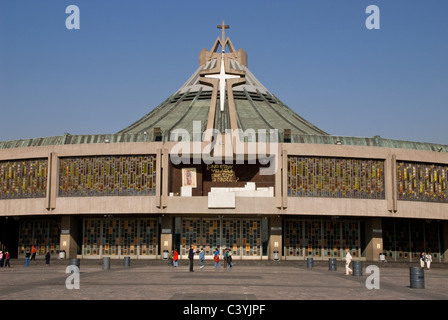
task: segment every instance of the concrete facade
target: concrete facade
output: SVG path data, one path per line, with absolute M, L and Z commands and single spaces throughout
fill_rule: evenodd
M 170 196 L 168 170 L 170 164 L 169 151 L 173 143 L 151 142 L 146 143 L 85 144 L 81 145 L 33 147 L 0 150 L 0 161 L 17 159 L 48 158 L 49 167 L 48 176 L 48 193 L 45 199 L 9 199 L 0 201 L 0 214 L 5 217 L 30 216 L 61 217 L 63 233 L 60 237 L 61 250 L 65 250 L 69 256 L 76 256 L 76 236 L 78 232 L 74 217 L 78 216 L 135 215 L 162 217 L 162 229 L 170 231 L 173 217 L 181 215 L 224 216 L 263 216 L 269 219 L 270 228 L 269 250 L 268 259 L 272 259 L 275 251 L 281 251 L 282 245 L 281 218 L 286 217 L 341 217 L 354 217 L 365 219 L 366 249 L 366 259 L 375 260 L 382 250 L 381 218 L 404 218 L 442 221 L 444 234 L 447 227 L 447 203 L 431 203 L 416 201 L 399 201 L 396 197 L 395 172 L 396 161 L 400 160 L 430 163 L 448 164 L 448 157 L 447 153 L 371 147 L 312 145 L 306 145 L 282 143 L 278 145 L 280 157 L 275 175 L 274 197 L 236 197 L 234 207 L 226 208 L 209 208 L 208 196 L 190 197 Z M 287 192 L 285 158 L 289 155 L 305 155 L 327 157 L 371 158 L 385 160 L 385 178 L 386 200 L 318 198 L 314 197 L 288 197 Z M 72 197 L 66 198 L 58 196 L 59 158 L 71 156 L 120 155 L 127 154 L 155 154 L 157 165 L 157 190 L 155 196 L 136 196 Z M 161 249 L 160 257 L 165 250 L 172 250 L 173 237 L 172 233 L 160 233 Z M 445 238 L 444 248 L 448 247 Z

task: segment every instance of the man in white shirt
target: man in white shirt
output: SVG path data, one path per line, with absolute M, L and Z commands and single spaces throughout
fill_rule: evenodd
M 346 249 L 346 266 L 345 264 L 346 270 L 346 274 L 344 275 L 349 275 L 353 273 L 352 269 L 350 268 L 350 264 L 352 260 L 352 257 L 349 251 L 349 249 Z

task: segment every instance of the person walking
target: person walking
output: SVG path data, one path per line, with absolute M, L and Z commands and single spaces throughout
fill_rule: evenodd
M 173 257 L 173 263 L 174 267 L 178 267 L 178 253 L 177 248 L 174 252 Z
M 204 249 L 202 247 L 199 254 L 199 260 L 200 268 L 202 269 L 204 267 L 205 253 Z
M 5 254 L 5 267 L 10 267 L 10 255 L 8 251 L 6 251 Z
M 32 253 L 31 260 L 34 261 L 36 256 L 37 251 L 36 250 L 35 246 L 32 246 Z
M 0 267 L 3 268 L 4 258 L 3 252 L 0 250 Z
M 345 256 L 346 261 L 345 268 L 346 266 L 346 271 L 345 275 L 349 275 L 353 273 L 352 269 L 350 268 L 350 264 L 352 260 L 352 257 L 349 251 L 349 249 L 346 249 L 346 258 Z
M 220 260 L 219 253 L 218 249 L 216 249 L 214 253 L 214 257 L 215 265 L 214 264 L 215 269 L 219 268 L 220 265 L 219 260 Z
M 425 267 L 425 253 L 423 252 L 421 252 L 420 257 L 420 267 L 423 268 Z
M 224 256 L 223 261 L 224 259 L 224 268 L 227 268 L 228 266 L 228 248 L 224 249 L 225 253 L 224 251 Z
M 50 262 L 50 254 L 48 251 L 45 256 L 46 266 L 49 266 Z
M 190 262 L 190 272 L 194 272 L 193 267 L 194 251 L 193 246 L 190 246 L 190 247 L 188 255 Z
M 425 260 L 426 264 L 428 270 L 430 270 L 430 266 L 432 261 L 432 256 L 429 251 L 425 256 Z
M 28 248 L 25 255 L 25 267 L 29 267 L 30 265 L 30 260 L 31 254 Z

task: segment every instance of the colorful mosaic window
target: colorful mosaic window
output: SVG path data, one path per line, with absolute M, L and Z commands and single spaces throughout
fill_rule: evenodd
M 321 221 L 305 221 L 304 228 L 304 245 L 307 250 L 307 254 L 310 256 L 321 256 L 322 244 L 322 234 Z
M 61 158 L 59 169 L 59 197 L 65 197 L 92 196 L 108 196 L 155 195 L 156 191 L 156 157 L 153 155 L 134 155 L 130 156 L 101 156 Z
M 384 166 L 384 161 L 380 160 L 353 159 L 343 158 L 331 158 L 300 156 L 288 156 L 288 196 L 305 197 L 326 197 L 349 198 L 374 199 L 385 199 Z
M 182 219 L 182 241 L 181 254 L 183 255 L 188 254 L 189 247 L 192 245 L 197 245 L 201 243 L 200 241 L 201 219 L 198 218 L 194 219 Z M 219 229 L 218 230 L 219 233 Z
M 322 221 L 323 229 L 323 236 L 322 245 L 324 249 L 323 255 L 329 257 L 336 257 L 340 256 L 341 252 L 340 253 L 341 247 L 341 239 L 340 234 L 341 230 L 339 222 L 329 221 Z M 354 232 L 357 232 L 356 228 Z
M 120 219 L 116 218 L 112 219 L 107 219 L 103 221 L 102 226 L 102 254 L 107 255 L 115 255 L 119 254 L 119 240 L 120 230 L 119 225 Z
M 305 256 L 303 245 L 303 227 L 304 221 L 292 220 L 288 220 L 284 222 L 285 229 L 285 233 L 284 242 L 285 252 L 284 250 L 286 256 Z
M 448 165 L 427 164 L 423 163 L 397 162 L 397 182 L 398 200 L 426 201 L 431 202 L 448 202 L 448 190 L 447 186 L 448 180 Z
M 144 255 L 146 256 L 158 254 L 158 223 L 156 218 L 106 218 L 104 219 L 85 219 L 83 222 L 83 255 L 89 256 L 90 255 Z
M 343 238 L 342 245 L 344 250 L 349 249 L 353 257 L 359 257 L 359 250 L 361 246 L 360 235 L 360 226 L 359 222 L 351 221 L 353 222 L 346 222 L 341 224 L 342 232 L 342 240 Z M 344 252 L 343 251 L 345 257 L 345 250 Z
M 140 239 L 139 244 L 140 251 L 139 252 L 140 255 L 156 255 L 158 248 L 158 222 L 156 219 L 148 218 L 140 219 L 139 238 Z M 134 233 L 133 237 L 137 237 Z M 130 238 L 132 239 L 132 234 Z
M 0 161 L 0 199 L 40 198 L 46 197 L 47 185 L 47 169 L 48 159 L 33 159 L 31 160 Z
M 34 245 L 38 255 L 44 255 L 48 252 L 53 255 L 57 254 L 60 248 L 60 234 L 61 226 L 59 220 L 21 220 L 20 224 L 18 245 L 19 249 L 19 255 L 25 255 L 27 250 L 31 251 Z
M 258 219 L 243 219 L 242 222 L 242 246 L 243 250 L 242 252 L 243 256 L 261 256 L 262 252 L 261 251 L 261 221 Z
M 212 255 L 217 247 L 222 255 L 224 248 L 230 248 L 235 256 L 262 256 L 262 244 L 261 240 L 262 236 L 261 219 L 222 219 L 224 220 L 217 219 L 183 218 L 181 232 L 181 248 L 180 253 L 184 255 L 188 254 L 189 245 L 194 245 L 197 249 L 204 248 L 206 255 Z
M 83 255 L 100 255 L 101 237 L 101 221 L 96 219 L 86 219 L 84 221 L 83 244 Z
M 286 256 L 305 257 L 344 257 L 346 248 L 350 249 L 352 256 L 356 257 L 360 257 L 360 226 L 359 222 L 346 221 L 320 220 L 286 220 L 284 224 L 284 251 Z
M 233 255 L 241 255 L 241 221 L 233 219 L 223 219 L 223 248 L 231 248 Z
M 202 232 L 201 236 L 202 240 L 200 243 L 201 247 L 203 247 L 206 255 L 213 255 L 215 249 L 221 247 L 221 240 L 220 236 L 221 221 L 217 219 L 202 219 Z

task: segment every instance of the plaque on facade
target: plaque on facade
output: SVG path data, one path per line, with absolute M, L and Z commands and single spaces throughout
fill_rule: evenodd
M 206 170 L 210 171 L 211 181 L 214 182 L 238 182 L 233 165 L 229 164 L 210 164 L 212 165 L 207 165 Z

